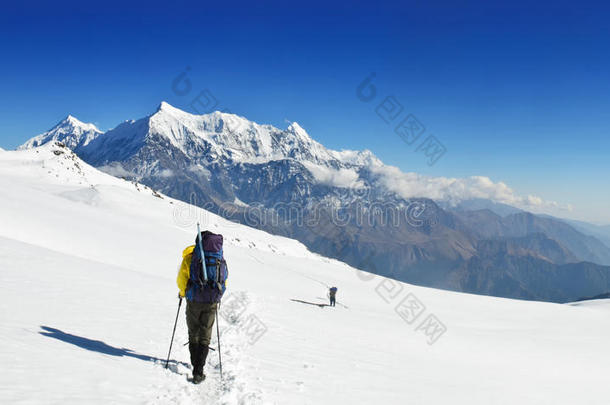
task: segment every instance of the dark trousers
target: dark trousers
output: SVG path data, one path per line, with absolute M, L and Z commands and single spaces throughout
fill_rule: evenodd
M 187 301 L 186 316 L 189 335 L 189 348 L 194 375 L 203 375 L 203 370 L 207 357 L 213 329 L 217 307 L 218 303 L 203 303 Z
M 333 306 L 334 307 L 336 303 L 336 298 L 333 296 L 331 296 L 330 299 L 330 306 Z

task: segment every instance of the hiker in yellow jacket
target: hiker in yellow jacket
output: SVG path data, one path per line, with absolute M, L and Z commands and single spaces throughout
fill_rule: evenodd
M 219 303 L 226 288 L 226 282 L 228 275 L 228 269 L 223 256 L 223 236 L 206 231 L 201 233 L 201 246 L 197 237 L 196 245 L 186 247 L 182 255 L 183 259 L 177 278 L 177 285 L 179 289 L 179 295 L 187 299 L 186 317 L 189 335 L 189 348 L 193 373 L 193 382 L 197 384 L 203 381 L 205 377 L 203 370 L 207 357 L 216 314 Z M 202 252 L 205 259 L 205 267 L 201 259 Z

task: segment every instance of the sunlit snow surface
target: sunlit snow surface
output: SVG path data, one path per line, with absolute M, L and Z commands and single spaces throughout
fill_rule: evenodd
M 64 148 L 51 144 L 34 150 L 0 153 L 0 403 L 24 403 L 287 404 L 607 404 L 610 392 L 607 382 L 609 371 L 610 300 L 563 305 L 518 301 L 447 292 L 397 283 L 356 271 L 342 263 L 309 253 L 300 243 L 232 223 L 164 196 L 156 197 L 151 189 L 97 172 Z M 178 304 L 175 277 L 183 248 L 193 242 L 197 219 L 207 229 L 224 234 L 230 278 L 225 312 L 220 322 L 224 378 L 221 382 L 216 353 L 211 351 L 206 368 L 208 378 L 200 387 L 189 384 L 187 333 L 182 307 L 169 371 L 163 368 Z M 421 316 L 409 325 L 394 309 L 410 294 L 426 306 Z M 432 346 L 418 325 L 432 314 L 448 328 Z M 337 307 L 331 308 L 297 302 L 326 303 L 326 287 L 332 285 L 339 287 Z

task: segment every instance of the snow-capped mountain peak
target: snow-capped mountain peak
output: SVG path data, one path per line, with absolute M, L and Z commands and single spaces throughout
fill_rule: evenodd
M 93 132 L 102 133 L 94 124 L 90 123 L 86 123 L 81 121 L 75 117 L 69 114 L 48 132 L 52 131 L 66 128 L 70 128 L 74 130 L 80 130 L 81 132 L 85 132 L 89 131 Z
M 172 109 L 177 109 L 165 101 L 161 101 L 160 105 L 159 106 L 157 111 Z
M 275 160 L 291 159 L 307 161 L 312 163 L 336 166 L 338 157 L 319 143 L 313 140 L 305 130 L 296 122 L 291 123 L 285 130 L 269 125 L 262 125 L 235 114 L 217 111 L 201 115 L 195 115 L 179 109 L 166 102 L 161 102 L 156 112 L 148 118 L 148 133 L 143 139 L 157 138 L 160 143 L 164 139 L 189 157 L 231 161 L 235 163 L 260 163 Z
M 192 115 L 187 112 L 173 106 L 165 101 L 162 101 L 159 105 L 156 111 L 152 116 L 154 116 L 158 114 L 171 115 L 177 117 L 182 117 L 185 115 Z
M 305 129 L 300 126 L 297 122 L 293 122 L 288 126 L 287 131 L 294 133 L 297 136 L 304 139 L 311 139 L 309 135 L 305 130 Z
M 162 101 L 154 113 L 147 117 L 134 121 L 126 121 L 115 128 L 103 134 L 92 124 L 84 123 L 70 115 L 50 130 L 32 139 L 19 148 L 28 149 L 58 140 L 97 164 L 105 164 L 110 161 L 124 160 L 137 153 L 147 144 L 149 149 L 165 148 L 169 145 L 189 159 L 203 162 L 208 161 L 229 161 L 235 163 L 260 163 L 288 159 L 334 168 L 375 163 L 381 162 L 370 152 L 332 151 L 313 139 L 298 122 L 291 122 L 286 129 L 280 129 L 274 126 L 260 124 L 233 113 L 217 111 L 201 115 L 192 114 L 173 106 L 166 101 Z M 152 159 L 149 166 L 154 166 Z
M 72 115 L 68 115 L 50 130 L 31 139 L 17 149 L 22 150 L 29 149 L 43 145 L 52 142 L 61 142 L 73 150 L 77 150 L 86 146 L 103 133 L 94 124 L 82 122 Z

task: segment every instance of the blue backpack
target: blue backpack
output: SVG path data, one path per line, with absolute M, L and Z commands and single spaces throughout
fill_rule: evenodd
M 226 281 L 228 277 L 228 269 L 223 256 L 223 236 L 208 231 L 204 231 L 197 237 L 196 246 L 192 255 L 189 280 L 187 286 L 186 296 L 189 301 L 208 303 L 219 303 L 226 289 Z M 201 256 L 201 249 L 204 253 L 206 274 L 203 273 L 204 269 Z

